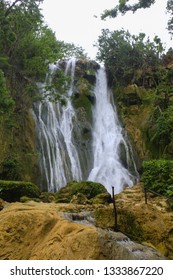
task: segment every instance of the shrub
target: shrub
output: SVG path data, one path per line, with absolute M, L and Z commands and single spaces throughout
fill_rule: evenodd
M 153 160 L 149 161 L 144 161 L 143 164 L 143 172 L 142 177 L 141 177 L 145 187 L 146 187 L 159 193 L 160 194 L 168 196 L 173 196 L 173 161 L 171 160 Z
M 26 196 L 32 198 L 38 198 L 40 194 L 40 191 L 38 187 L 32 183 L 31 182 L 15 181 L 1 181 L 0 179 L 0 198 L 4 199 L 6 201 L 11 202 L 20 201 L 20 199 L 22 196 Z
M 20 180 L 21 176 L 20 177 L 21 168 L 20 164 L 18 160 L 14 158 L 10 158 L 5 160 L 1 163 L 1 167 L 0 178 L 2 180 Z

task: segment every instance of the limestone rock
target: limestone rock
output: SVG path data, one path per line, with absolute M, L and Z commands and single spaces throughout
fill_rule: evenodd
M 118 220 L 119 228 L 128 235 L 132 238 L 138 242 L 143 243 L 152 244 L 155 248 L 161 252 L 170 259 L 173 259 L 173 214 L 166 198 L 162 197 L 155 196 L 150 193 L 147 194 L 148 198 L 147 200 L 147 204 L 145 204 L 145 201 L 143 189 L 143 184 L 139 184 L 131 188 L 127 188 L 121 193 L 115 196 L 116 206 L 117 204 Z
M 67 211 L 78 209 L 79 205 L 60 205 L 53 203 L 44 203 L 28 202 L 24 204 L 20 203 L 13 203 L 11 204 L 0 212 L 0 259 L 3 260 L 23 260 L 31 259 L 48 260 L 105 260 L 137 259 L 165 259 L 163 256 L 152 248 L 148 247 L 132 242 L 123 234 L 100 229 L 93 226 L 84 225 L 67 220 L 62 212 L 62 209 Z

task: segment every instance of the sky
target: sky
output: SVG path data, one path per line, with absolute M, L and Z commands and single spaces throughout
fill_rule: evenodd
M 170 35 L 166 29 L 169 16 L 166 13 L 166 4 L 167 0 L 156 0 L 156 3 L 151 8 L 137 11 L 134 15 L 130 12 L 123 16 L 119 16 L 114 19 L 108 19 L 103 22 L 100 18 L 101 13 L 106 9 L 110 9 L 116 6 L 119 0 L 44 0 L 42 7 L 42 12 L 44 16 L 46 24 L 55 32 L 57 40 L 65 41 L 67 43 L 73 43 L 77 46 L 81 46 L 83 48 L 90 58 L 95 59 L 97 48 L 93 46 L 97 41 L 102 29 L 108 28 L 111 31 L 118 30 L 122 28 L 129 31 L 132 35 L 144 32 L 152 40 L 156 34 L 159 36 L 167 49 L 173 45 L 173 41 L 171 41 Z M 138 1 L 130 0 L 130 3 L 134 3 Z

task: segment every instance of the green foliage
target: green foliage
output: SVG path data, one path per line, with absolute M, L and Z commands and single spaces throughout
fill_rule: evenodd
M 138 9 L 145 8 L 143 9 L 148 8 L 153 4 L 155 3 L 155 0 L 138 0 L 138 2 L 137 3 L 129 4 L 129 0 L 119 0 L 119 4 L 114 8 L 109 10 L 104 11 L 102 15 L 101 14 L 101 19 L 104 19 L 108 17 L 114 18 L 118 16 L 119 12 L 120 13 L 123 15 L 127 12 L 129 11 L 136 12 Z
M 9 112 L 10 108 L 11 110 L 14 104 L 14 102 L 10 96 L 7 89 L 6 84 L 6 80 L 5 80 L 3 71 L 0 68 L 0 119 L 1 117 L 1 116 Z
M 170 15 L 170 17 L 168 23 L 168 29 L 171 35 L 173 35 L 173 1 L 171 0 L 167 0 L 167 11 Z
M 29 79 L 30 78 L 34 79 L 35 81 L 44 80 L 46 75 L 48 71 L 49 64 L 55 61 L 60 57 L 57 44 L 56 39 L 52 31 L 46 27 L 43 27 L 39 34 L 27 33 L 27 35 L 23 39 L 19 48 L 22 52 L 20 58 L 20 62 L 18 59 L 18 63 L 20 63 L 18 70 L 20 70 L 20 73 L 25 76 Z
M 4 200 L 9 202 L 20 201 L 21 196 L 25 196 L 33 198 L 38 198 L 40 194 L 40 191 L 38 187 L 32 183 L 31 182 L 15 181 L 0 181 L 0 198 L 4 199 Z
M 141 178 L 144 184 L 144 186 L 162 195 L 173 197 L 173 161 L 171 160 L 153 160 L 149 161 L 144 161 L 143 164 L 143 171 L 142 176 Z
M 61 53 L 64 54 L 64 58 L 65 58 L 69 59 L 67 58 L 75 57 L 79 59 L 83 58 L 86 59 L 87 57 L 87 53 L 85 53 L 85 50 L 81 47 L 80 46 L 76 46 L 72 43 L 66 43 L 62 41 L 61 43 L 60 41 L 61 45 Z
M 135 83 L 139 85 L 144 85 L 145 80 L 148 82 L 149 78 L 153 80 L 153 84 L 157 84 L 157 81 L 153 74 L 159 66 L 160 60 L 160 56 L 163 51 L 162 44 L 160 40 L 156 35 L 152 43 L 148 38 L 146 39 L 144 33 L 140 33 L 138 36 L 132 35 L 127 31 L 123 30 L 118 30 L 111 32 L 107 29 L 102 31 L 102 35 L 98 39 L 98 50 L 97 59 L 105 64 L 108 71 L 109 75 L 117 84 L 122 85 L 126 85 L 130 83 Z
M 73 44 L 67 44 L 62 41 L 57 41 L 57 40 L 53 31 L 45 25 L 39 4 L 44 0 L 28 0 L 22 1 L 18 0 L 16 1 L 0 1 L 0 66 L 2 69 L 9 85 L 10 92 L 16 102 L 16 110 L 19 111 L 23 110 L 30 106 L 32 98 L 37 99 L 38 88 L 36 86 L 36 82 L 44 82 L 49 69 L 49 65 L 59 60 L 72 55 L 79 57 L 87 57 L 82 48 Z M 51 99 L 56 101 L 60 98 L 54 95 Z M 55 92 L 51 91 L 50 95 Z
M 83 181 L 79 182 L 75 181 L 70 181 L 72 182 L 68 182 L 68 184 L 57 192 L 56 197 L 57 202 L 61 202 L 65 201 L 66 202 L 70 202 L 73 196 L 74 195 L 78 195 L 76 194 L 80 193 L 86 196 L 87 199 L 89 199 L 93 198 L 97 195 L 103 193 L 107 193 L 107 191 L 104 186 L 99 183 L 92 182 L 88 181 Z
M 20 180 L 21 178 L 20 176 L 21 168 L 20 164 L 18 160 L 14 158 L 9 158 L 5 160 L 1 163 L 1 167 L 0 178 L 2 180 Z
M 158 150 L 160 154 L 163 154 L 165 149 L 173 140 L 173 106 L 169 106 L 166 110 L 162 112 L 163 111 L 159 110 L 159 114 L 155 115 L 155 110 L 154 112 L 152 121 L 150 125 L 150 131 L 152 132 L 151 137 L 151 143 L 153 143 L 153 145 L 157 146 Z

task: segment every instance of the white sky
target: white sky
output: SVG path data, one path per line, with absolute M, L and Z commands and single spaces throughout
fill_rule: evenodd
M 170 18 L 166 14 L 166 4 L 167 0 L 156 0 L 156 4 L 148 9 L 137 11 L 134 15 L 130 12 L 123 16 L 119 16 L 114 19 L 108 19 L 104 21 L 100 20 L 100 15 L 105 9 L 109 9 L 115 7 L 119 0 L 44 0 L 42 13 L 44 14 L 45 21 L 52 30 L 55 31 L 57 39 L 83 47 L 90 57 L 94 59 L 98 48 L 92 47 L 101 33 L 101 29 L 107 28 L 112 31 L 122 29 L 129 30 L 131 34 L 137 34 L 142 31 L 152 39 L 155 35 L 159 36 L 167 49 L 173 45 L 167 30 L 166 30 L 168 18 Z M 129 3 L 137 1 L 132 0 Z

